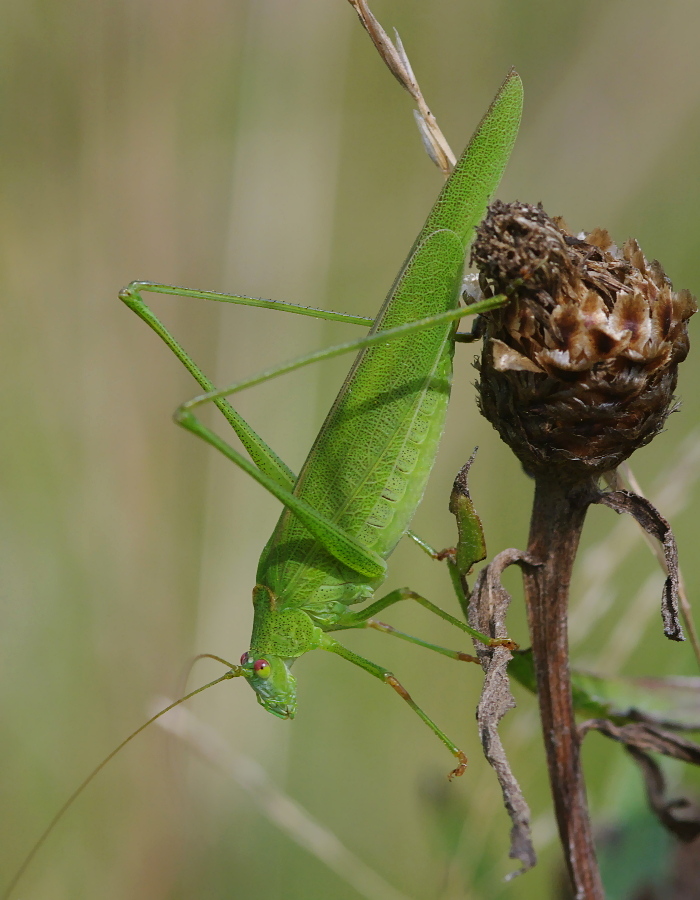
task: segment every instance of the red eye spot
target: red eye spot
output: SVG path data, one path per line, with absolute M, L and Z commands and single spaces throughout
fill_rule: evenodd
M 249 656 L 248 652 L 244 652 L 246 653 L 243 653 L 240 659 L 240 665 L 244 665 L 248 662 L 248 658 Z
M 258 659 L 254 664 L 253 668 L 256 675 L 262 678 L 266 678 L 270 676 L 271 672 L 271 667 L 268 661 L 264 659 Z

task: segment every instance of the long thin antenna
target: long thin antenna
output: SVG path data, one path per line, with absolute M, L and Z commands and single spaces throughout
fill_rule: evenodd
M 222 676 L 207 684 L 192 691 L 161 710 L 149 719 L 125 739 L 108 755 L 99 764 L 82 782 L 62 805 L 38 839 L 24 860 L 6 889 L 2 896 L 2 900 L 9 900 L 14 890 L 36 855 L 60 820 L 85 789 L 106 765 L 134 738 L 159 718 L 174 708 L 198 694 L 225 680 L 240 676 L 242 672 L 241 667 L 234 666 Z

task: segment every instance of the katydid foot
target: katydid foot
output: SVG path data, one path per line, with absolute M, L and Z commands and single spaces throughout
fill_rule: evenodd
M 403 686 L 393 674 L 389 673 L 384 673 L 384 681 L 392 687 L 406 703 L 414 709 L 433 729 L 450 751 L 459 761 L 459 765 L 448 774 L 448 779 L 451 780 L 455 777 L 461 776 L 466 770 L 468 762 L 466 754 L 455 745 L 429 721 L 423 712 L 417 705 Z

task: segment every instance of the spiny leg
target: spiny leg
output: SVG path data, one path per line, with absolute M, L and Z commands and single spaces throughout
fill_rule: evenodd
M 119 292 L 120 299 L 146 323 L 160 337 L 208 395 L 207 400 L 214 402 L 229 422 L 257 466 L 264 472 L 288 490 L 292 489 L 297 477 L 236 411 L 226 399 L 226 391 L 216 392 L 214 385 L 144 301 L 141 293 L 147 292 L 265 308 L 346 323 L 367 326 L 373 323 L 369 318 L 313 308 L 285 302 L 205 291 L 201 291 L 157 283 L 134 281 Z M 481 311 L 476 309 L 458 313 L 458 317 Z M 498 305 L 498 300 L 495 304 L 488 302 L 481 306 Z
M 184 408 L 180 407 L 174 416 L 176 422 L 218 450 L 265 488 L 285 506 L 292 511 L 311 532 L 337 559 L 357 572 L 370 579 L 382 577 L 386 570 L 386 564 L 380 556 L 343 531 L 340 527 L 320 514 L 312 507 L 254 464 Z
M 456 553 L 456 548 L 452 547 L 439 551 L 434 548 L 427 542 L 411 530 L 407 530 L 405 536 L 411 540 L 427 555 L 432 559 L 438 561 L 442 561 L 453 558 Z
M 181 405 L 175 413 L 175 421 L 218 449 L 267 489 L 295 514 L 337 559 L 369 578 L 378 578 L 386 571 L 386 564 L 377 554 L 369 550 L 291 493 L 296 479 L 294 474 L 225 399 L 231 394 L 312 363 L 387 342 L 438 323 L 450 322 L 501 304 L 501 297 L 489 300 L 477 307 L 455 309 L 421 319 L 356 340 L 308 354 L 218 390 L 199 368 L 145 303 L 139 292 L 143 290 L 230 302 L 249 302 L 254 305 L 278 308 L 274 302 L 191 290 L 143 282 L 134 282 L 120 293 L 120 298 L 156 332 L 207 392 Z M 252 459 L 252 464 L 213 431 L 202 424 L 192 413 L 192 409 L 210 402 L 215 403 L 231 424 Z M 293 311 L 365 324 L 366 319 L 296 307 Z
M 452 778 L 462 775 L 467 766 L 467 758 L 463 751 L 458 748 L 415 702 L 406 690 L 391 672 L 349 650 L 328 636 L 324 634 L 324 642 L 320 645 L 325 649 L 338 655 L 368 672 L 375 677 L 392 687 L 445 745 L 459 763 L 457 767 L 449 773 L 448 778 Z
M 272 452 L 248 426 L 243 423 L 256 440 L 255 447 L 263 450 L 265 456 L 261 464 L 255 456 L 253 465 L 213 431 L 201 423 L 193 413 L 193 409 L 211 402 L 216 403 L 226 397 L 307 365 L 354 351 L 383 344 L 433 325 L 450 322 L 500 304 L 503 298 L 498 297 L 485 301 L 480 310 L 474 307 L 453 309 L 381 331 L 373 332 L 363 338 L 310 353 L 219 389 L 211 390 L 184 403 L 176 411 L 174 417 L 176 422 L 216 448 L 250 475 L 294 513 L 331 554 L 354 570 L 372 579 L 381 577 L 387 568 L 384 560 L 316 511 L 291 492 L 291 488 L 283 473 L 280 477 L 272 467 L 277 457 L 271 460 Z M 157 330 L 155 324 L 149 321 L 152 327 Z M 150 318 L 156 321 L 149 310 Z
M 384 597 L 374 602 L 364 609 L 357 612 L 349 613 L 342 619 L 342 627 L 362 627 L 366 621 L 388 607 L 404 600 L 413 600 L 436 615 L 456 626 L 469 635 L 487 646 L 505 646 L 511 649 L 517 649 L 516 643 L 508 639 L 493 639 L 470 627 L 441 609 L 419 594 L 407 588 L 400 588 L 391 592 Z
M 403 632 L 386 623 L 373 619 L 369 619 L 365 621 L 365 626 L 396 637 L 433 651 L 452 659 L 480 664 L 479 658 L 461 651 L 452 650 L 423 640 Z
M 462 581 L 460 568 L 458 564 L 459 547 L 449 547 L 439 551 L 434 548 L 424 540 L 409 529 L 405 535 L 410 539 L 425 553 L 433 560 L 446 563 L 452 586 L 458 603 L 463 611 L 465 618 L 468 618 L 468 599 L 465 595 L 465 589 Z
M 147 292 L 258 307 L 368 327 L 373 323 L 369 318 L 313 308 L 290 303 L 207 291 L 202 291 L 155 283 L 135 281 L 122 290 L 119 295 L 121 300 L 145 322 L 159 336 L 205 391 L 213 391 L 215 386 L 143 300 L 142 293 Z M 257 466 L 290 491 L 297 477 L 236 411 L 224 397 L 218 397 L 214 402 L 229 422 Z
M 121 293 L 136 293 L 147 292 L 230 303 L 236 305 L 242 305 L 268 309 L 350 324 L 363 325 L 367 327 L 371 326 L 373 320 L 369 317 L 359 316 L 295 304 L 285 301 L 248 297 L 248 296 L 192 289 L 152 282 L 134 281 Z
M 120 299 L 146 323 L 164 342 L 195 379 L 204 391 L 213 391 L 215 386 L 163 324 L 144 301 L 141 295 L 142 290 L 174 295 L 181 293 L 185 296 L 234 302 L 234 298 L 226 295 L 214 295 L 209 292 L 200 292 L 167 286 L 141 282 L 133 282 L 119 293 Z M 293 488 L 296 476 L 265 442 L 237 412 L 225 398 L 217 398 L 214 402 L 230 424 L 253 460 L 256 466 L 278 483 L 289 490 Z
M 409 529 L 405 535 L 410 539 L 427 555 L 433 560 L 446 563 L 452 586 L 458 603 L 463 611 L 465 618 L 468 618 L 469 599 L 465 592 L 465 586 L 462 579 L 462 569 L 459 562 L 463 562 L 462 557 L 463 544 L 438 551 L 427 542 Z M 480 561 L 484 557 L 478 556 L 466 567 L 469 572 L 474 562 Z

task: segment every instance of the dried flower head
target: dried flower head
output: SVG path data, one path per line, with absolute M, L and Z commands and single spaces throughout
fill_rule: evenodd
M 565 481 L 578 481 L 611 470 L 659 433 L 673 405 L 678 365 L 688 353 L 687 319 L 696 311 L 696 301 L 687 289 L 675 293 L 659 262 L 648 263 L 636 241 L 630 238 L 619 251 L 606 231 L 599 229 L 579 237 L 569 233 L 561 220 L 549 218 L 540 205 L 495 202 L 478 230 L 471 258 L 479 271 L 481 288 L 488 296 L 505 292 L 511 302 L 487 315 L 479 388 L 481 410 L 515 452 L 530 475 L 546 470 Z

